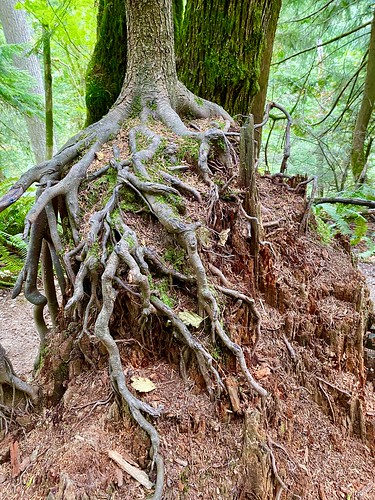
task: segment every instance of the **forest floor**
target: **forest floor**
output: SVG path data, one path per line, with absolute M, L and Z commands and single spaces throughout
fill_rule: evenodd
M 94 369 L 77 370 L 60 403 L 40 414 L 14 415 L 16 430 L 5 435 L 0 445 L 0 500 L 43 500 L 51 492 L 55 500 L 146 499 L 147 490 L 120 469 L 107 455 L 113 449 L 129 462 L 145 470 L 149 464 L 147 440 L 140 429 L 126 416 L 120 416 L 111 392 L 106 359 L 103 355 Z M 312 371 L 306 375 L 307 384 L 303 386 L 291 367 L 291 361 L 281 335 L 276 334 L 287 315 L 278 314 L 261 301 L 256 305 L 262 312 L 262 338 L 257 349 L 253 374 L 275 396 L 274 419 L 270 419 L 268 432 L 279 473 L 288 487 L 280 499 L 331 500 L 375 500 L 374 452 L 348 429 L 347 423 L 334 404 L 332 390 L 344 396 L 355 390 L 355 379 L 348 372 L 333 369 L 335 356 L 321 338 L 307 344 L 292 342 L 295 353 Z M 165 360 L 148 357 L 140 349 L 124 364 L 127 381 L 136 376 L 147 377 L 155 383 L 157 389 L 141 397 L 152 405 L 164 404 L 164 412 L 154 423 L 161 436 L 161 452 L 165 460 L 166 472 L 165 499 L 244 500 L 248 498 L 244 473 L 247 465 L 242 462 L 244 417 L 253 395 L 239 376 L 242 415 L 233 413 L 226 402 L 212 403 L 206 394 L 191 380 L 183 381 L 176 367 Z M 323 248 L 310 236 L 293 248 L 293 235 L 289 239 L 286 231 L 276 231 L 274 245 L 291 245 L 289 259 L 293 267 L 298 269 L 297 252 L 307 256 L 303 264 L 315 278 L 314 285 L 325 290 L 325 295 L 311 305 L 332 323 L 346 320 L 353 314 L 349 302 L 339 310 L 336 298 L 326 290 L 335 285 L 343 295 L 350 279 L 361 280 L 360 276 L 350 269 L 350 257 L 343 251 Z M 11 302 L 9 291 L 0 291 L 0 342 L 6 350 L 18 374 L 30 378 L 38 340 L 33 325 L 31 307 L 22 296 Z M 264 182 L 259 194 L 267 212 L 274 208 L 291 231 L 293 214 L 302 204 L 296 195 L 280 192 L 276 199 L 279 188 Z M 375 262 L 370 260 L 360 264 L 374 300 L 375 296 Z M 368 383 L 365 390 L 365 412 L 369 419 L 375 417 L 375 397 L 373 385 Z M 313 398 L 309 377 L 319 377 L 323 403 Z M 293 287 L 294 279 L 289 268 L 279 269 Z M 300 296 L 291 296 L 289 301 L 301 301 Z M 82 496 L 76 496 L 77 487 Z

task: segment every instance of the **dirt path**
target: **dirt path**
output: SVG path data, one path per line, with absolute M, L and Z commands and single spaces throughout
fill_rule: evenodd
M 359 266 L 360 269 L 365 276 L 368 285 L 370 290 L 370 295 L 373 302 L 375 305 L 375 257 L 373 257 L 363 264 L 362 262 Z
M 35 357 L 36 357 L 39 338 L 34 326 L 33 319 L 32 305 L 26 300 L 22 294 L 14 300 L 11 299 L 11 292 L 7 290 L 0 290 L 0 342 L 5 349 L 11 361 L 16 372 L 20 375 L 29 378 L 31 374 Z

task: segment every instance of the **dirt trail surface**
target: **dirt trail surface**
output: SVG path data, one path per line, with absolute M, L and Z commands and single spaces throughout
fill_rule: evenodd
M 367 261 L 363 263 L 360 263 L 359 268 L 366 278 L 367 283 L 370 291 L 370 296 L 374 304 L 375 304 L 375 257 L 373 257 Z
M 11 292 L 8 290 L 0 290 L 0 342 L 6 351 L 10 359 L 17 374 L 29 378 L 33 369 L 33 365 L 37 352 L 39 338 L 34 326 L 33 319 L 32 305 L 24 298 L 23 294 L 13 300 L 11 298 Z

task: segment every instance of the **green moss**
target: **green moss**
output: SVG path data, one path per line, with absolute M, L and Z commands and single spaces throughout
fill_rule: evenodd
M 146 149 L 150 146 L 151 142 L 149 138 L 145 136 L 142 132 L 138 131 L 136 133 L 137 150 L 139 151 L 145 149 Z
M 129 115 L 130 118 L 137 118 L 140 114 L 142 110 L 142 106 L 141 99 L 139 95 L 136 95 L 133 99 L 131 105 L 131 109 Z
M 136 212 L 142 208 L 142 206 L 139 201 L 138 195 L 131 189 L 125 187 L 123 188 L 122 188 L 119 194 L 120 203 L 120 207 L 123 211 L 132 212 Z
M 202 98 L 195 96 L 194 101 L 195 99 L 196 104 L 200 105 L 198 106 L 203 106 L 204 102 Z
M 169 307 L 173 308 L 175 304 L 175 299 L 170 296 L 170 284 L 166 278 L 162 279 L 153 280 L 150 274 L 148 278 L 151 289 L 155 291 L 159 297 L 162 302 Z
M 153 111 L 156 111 L 157 109 L 157 104 L 155 100 L 154 99 L 152 100 L 148 100 L 146 104 L 149 109 Z
M 173 268 L 178 271 L 182 271 L 185 261 L 185 253 L 183 249 L 174 247 L 166 250 L 164 254 L 164 258 L 166 262 L 170 263 Z
M 88 66 L 86 77 L 86 101 L 87 111 L 86 126 L 97 121 L 108 112 L 120 93 L 126 69 L 127 55 L 127 36 L 125 10 L 125 3 L 121 0 L 99 0 L 98 6 L 97 27 L 97 42 L 94 49 L 93 54 Z
M 190 137 L 184 137 L 180 143 L 179 148 L 176 154 L 178 161 L 180 162 L 184 160 L 188 162 L 192 160 L 194 161 L 198 161 L 199 156 L 200 144 L 197 140 Z

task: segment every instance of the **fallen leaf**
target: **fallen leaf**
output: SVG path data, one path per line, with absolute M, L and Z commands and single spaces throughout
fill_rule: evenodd
M 132 381 L 131 386 L 139 392 L 143 392 L 145 393 L 150 392 L 156 389 L 156 385 L 149 379 L 144 377 L 132 377 Z
M 226 243 L 230 232 L 230 230 L 229 228 L 224 230 L 219 233 L 219 243 L 221 246 L 225 246 Z
M 197 314 L 190 312 L 185 310 L 178 313 L 178 315 L 182 322 L 187 326 L 191 325 L 192 326 L 196 328 L 198 328 L 202 322 L 203 318 Z

